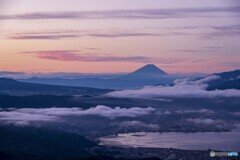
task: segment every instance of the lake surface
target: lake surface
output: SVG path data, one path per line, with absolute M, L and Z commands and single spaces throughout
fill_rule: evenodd
M 209 149 L 227 151 L 240 151 L 240 132 L 223 132 L 219 133 L 215 132 L 195 133 L 181 133 L 177 132 L 159 133 L 148 133 L 141 132 L 137 133 L 119 134 L 116 136 L 108 136 L 100 138 L 100 144 L 105 145 L 115 146 L 128 147 L 136 147 L 159 148 L 171 148 L 191 150 L 205 150 Z

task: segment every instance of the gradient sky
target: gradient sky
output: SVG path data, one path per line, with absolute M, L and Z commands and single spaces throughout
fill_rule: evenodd
M 240 69 L 240 4 L 239 0 L 84 0 L 0 0 L 0 71 L 31 72 L 70 72 L 95 73 L 130 72 L 148 63 L 154 63 L 162 69 L 170 73 L 194 73 L 198 72 L 205 73 L 218 72 L 236 69 Z

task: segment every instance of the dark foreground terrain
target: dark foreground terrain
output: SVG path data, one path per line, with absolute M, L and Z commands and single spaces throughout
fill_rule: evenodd
M 77 160 L 134 160 L 140 159 L 151 160 L 176 160 L 180 159 L 185 160 L 216 160 L 220 158 L 211 158 L 209 155 L 210 151 L 192 151 L 172 149 L 140 148 L 129 148 L 109 147 L 101 146 L 83 137 L 78 135 L 57 130 L 52 130 L 44 128 L 32 127 L 5 127 L 1 126 L 0 129 L 0 156 L 1 160 L 53 160 L 70 160 L 68 159 Z M 233 160 L 230 158 L 224 157 L 226 158 L 221 158 L 221 160 Z

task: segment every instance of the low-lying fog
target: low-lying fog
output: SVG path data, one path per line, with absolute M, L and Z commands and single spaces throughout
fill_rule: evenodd
M 237 129 L 240 123 L 240 112 L 233 112 L 220 109 L 192 108 L 181 108 L 172 106 L 167 109 L 159 107 L 132 107 L 128 108 L 118 107 L 112 108 L 103 105 L 99 105 L 88 109 L 75 108 L 25 108 L 15 109 L 13 108 L 1 109 L 0 114 L 0 124 L 3 125 L 27 126 L 42 127 L 50 127 L 60 129 L 71 132 L 90 137 L 97 137 L 114 134 L 133 132 L 187 132 L 222 131 L 228 131 Z

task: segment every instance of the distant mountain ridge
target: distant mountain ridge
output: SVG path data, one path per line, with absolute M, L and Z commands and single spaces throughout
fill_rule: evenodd
M 66 86 L 62 86 L 46 84 L 39 84 L 35 83 L 21 82 L 11 79 L 4 78 L 0 78 L 0 94 L 17 95 L 37 95 L 41 94 L 60 95 L 96 95 L 106 93 L 112 90 L 104 89 L 100 89 L 85 87 L 78 87 Z
M 34 83 L 47 84 L 51 84 L 69 86 L 75 86 L 88 87 L 99 88 L 106 89 L 104 88 L 113 89 L 131 89 L 140 88 L 147 85 L 154 85 L 160 83 L 166 84 L 172 82 L 179 77 L 171 75 L 170 75 L 153 64 L 148 64 L 131 73 L 117 77 L 104 79 L 98 78 L 87 78 L 75 79 L 53 78 L 40 78 L 36 77 L 25 79 L 20 79 L 20 81 Z

